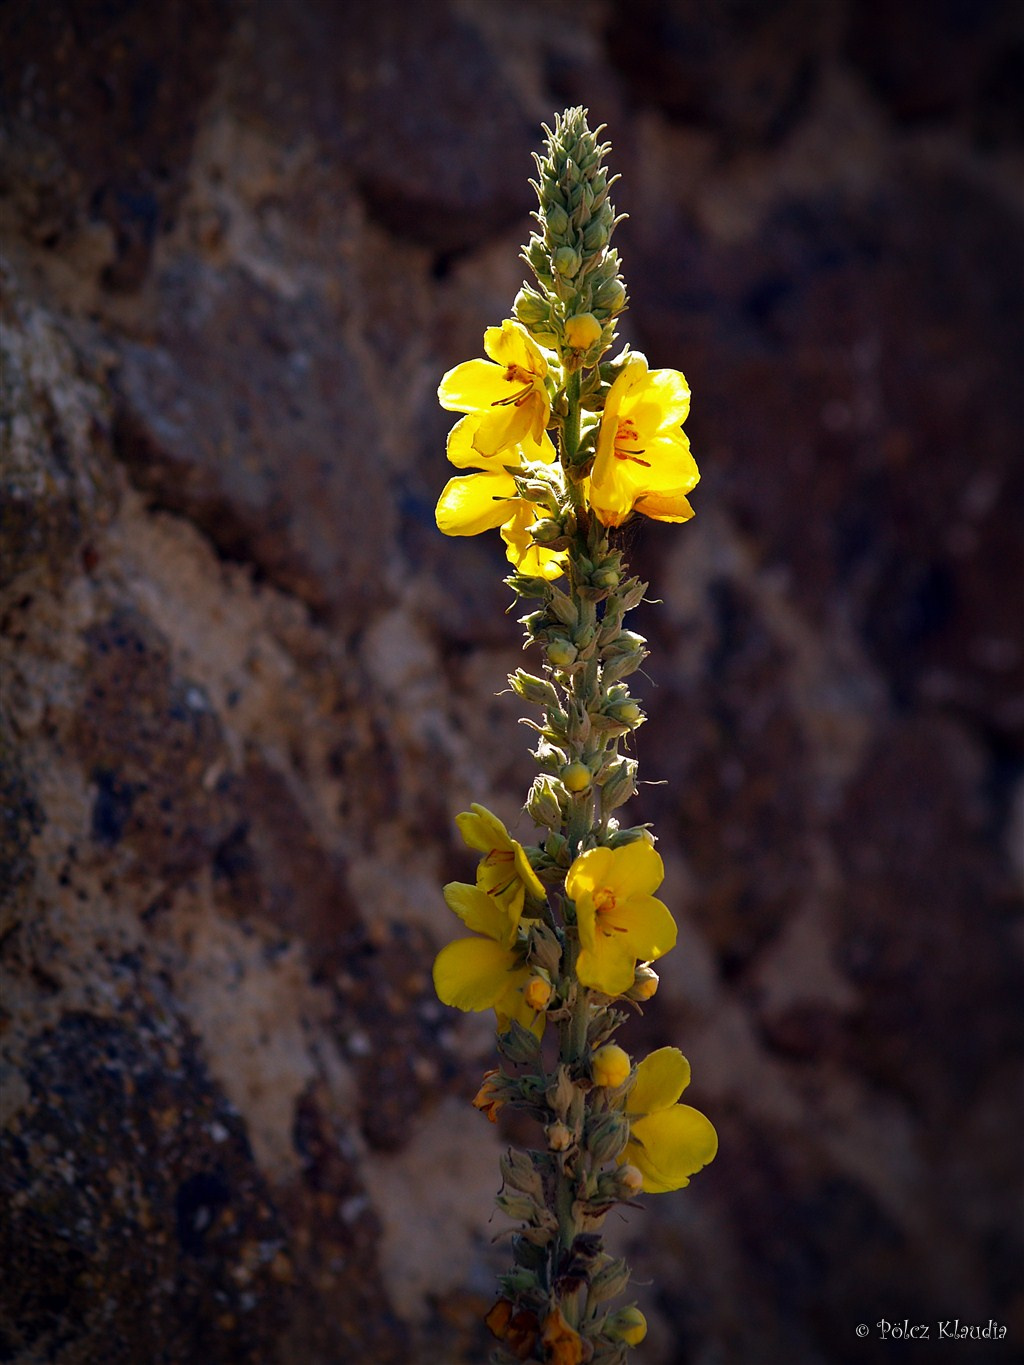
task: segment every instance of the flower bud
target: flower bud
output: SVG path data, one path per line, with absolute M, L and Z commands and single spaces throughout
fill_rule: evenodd
M 607 708 L 607 713 L 623 724 L 633 727 L 641 723 L 644 718 L 644 714 L 639 704 L 634 699 L 630 698 Z
M 569 218 L 563 207 L 557 203 L 550 203 L 545 211 L 545 221 L 546 227 L 555 238 L 562 238 L 568 229 L 569 225 Z
M 579 350 L 587 350 L 601 339 L 602 329 L 600 322 L 590 313 L 581 313 L 572 316 L 567 319 L 564 326 L 564 333 L 566 342 L 569 347 Z
M 558 975 L 561 964 L 562 947 L 554 931 L 538 919 L 532 923 L 528 941 L 528 961 L 543 970 L 549 978 Z
M 641 1003 L 653 998 L 659 988 L 660 980 L 656 972 L 646 963 L 641 963 L 636 966 L 633 986 L 626 993 L 627 998 L 636 1002 Z
M 545 1196 L 542 1177 L 528 1154 L 522 1150 L 511 1148 L 500 1159 L 499 1163 L 505 1185 L 511 1189 L 517 1190 L 538 1200 L 543 1200 Z
M 572 1136 L 570 1130 L 562 1120 L 557 1120 L 545 1128 L 545 1132 L 548 1142 L 549 1148 L 554 1151 L 566 1151 L 572 1143 Z
M 545 298 L 525 284 L 519 291 L 514 300 L 513 309 L 518 320 L 529 329 L 539 324 L 548 322 L 550 318 L 550 306 Z
M 534 780 L 526 803 L 527 810 L 536 824 L 555 830 L 561 827 L 563 813 L 562 804 L 559 798 L 559 787 L 549 776 L 541 775 Z
M 545 842 L 544 848 L 547 854 L 557 866 L 569 868 L 570 862 L 568 843 L 565 837 L 557 832 L 553 832 Z
M 617 569 L 610 567 L 597 568 L 591 578 L 592 583 L 596 588 L 612 590 L 618 586 L 620 579 L 620 574 Z
M 511 1243 L 512 1257 L 515 1265 L 531 1270 L 537 1270 L 546 1265 L 547 1258 L 545 1253 L 533 1241 L 525 1239 L 518 1233 L 512 1236 Z
M 523 997 L 526 1004 L 534 1011 L 540 1012 L 546 1009 L 552 998 L 554 991 L 551 981 L 547 977 L 545 973 L 538 972 L 530 977 L 523 991 Z
M 503 1193 L 497 1196 L 496 1201 L 499 1208 L 510 1218 L 527 1222 L 533 1220 L 539 1211 L 537 1202 L 528 1195 Z
M 644 1314 L 637 1308 L 631 1305 L 618 1310 L 607 1319 L 604 1332 L 614 1339 L 623 1341 L 631 1346 L 636 1346 L 647 1336 L 647 1323 Z
M 559 698 L 555 688 L 545 680 L 529 674 L 518 668 L 515 673 L 508 675 L 509 683 L 518 696 L 531 703 L 540 706 L 557 706 Z
M 597 1049 L 591 1057 L 591 1075 L 596 1085 L 608 1088 L 617 1088 L 627 1079 L 631 1070 L 631 1061 L 628 1054 L 618 1045 L 609 1043 Z
M 649 842 L 653 845 L 654 841 L 647 828 L 640 826 L 616 830 L 607 838 L 603 841 L 608 847 L 615 848 L 622 847 L 628 844 L 642 840 Z
M 578 609 L 570 596 L 552 585 L 547 596 L 547 610 L 563 624 L 574 628 L 578 621 Z
M 573 278 L 579 270 L 581 262 L 580 254 L 568 246 L 563 246 L 556 249 L 552 255 L 551 261 L 557 275 L 567 279 Z
M 567 1114 L 575 1093 L 575 1087 L 569 1077 L 564 1064 L 559 1064 L 554 1083 L 550 1085 L 545 1093 L 549 1105 L 553 1112 L 564 1120 Z
M 561 523 L 553 518 L 542 518 L 532 524 L 528 529 L 529 534 L 536 543 L 545 545 L 562 537 L 563 531 Z
M 549 663 L 558 668 L 564 668 L 569 666 L 576 660 L 577 654 L 576 646 L 562 636 L 550 641 L 546 647 L 545 653 Z
M 625 1260 L 612 1258 L 604 1254 L 602 1262 L 592 1275 L 588 1293 L 588 1297 L 592 1302 L 597 1303 L 614 1298 L 626 1288 L 630 1278 L 630 1270 Z
M 626 289 L 616 275 L 601 285 L 596 294 L 594 302 L 596 307 L 610 315 L 620 312 L 626 303 Z
M 534 598 L 541 599 L 546 595 L 548 580 L 536 576 L 517 573 L 512 573 L 503 580 L 517 596 L 524 598 Z
M 498 1069 L 492 1069 L 485 1072 L 482 1084 L 472 1102 L 473 1106 L 485 1114 L 489 1121 L 493 1123 L 497 1121 L 497 1113 L 503 1106 L 505 1102 L 505 1097 L 501 1081 L 504 1079 Z
M 626 1197 L 633 1197 L 641 1192 L 643 1188 L 643 1177 L 638 1168 L 630 1164 L 623 1164 L 617 1172 L 622 1188 L 626 1193 Z
M 579 793 L 589 788 L 592 782 L 592 775 L 588 767 L 580 761 L 576 761 L 564 767 L 560 774 L 561 780 L 570 792 Z
M 602 785 L 602 811 L 608 812 L 622 805 L 636 793 L 636 774 L 638 766 L 637 761 L 629 758 L 620 758 L 610 769 Z
M 633 673 L 640 667 L 647 655 L 647 649 L 638 648 L 632 651 L 620 653 L 606 659 L 602 665 L 602 679 L 606 682 L 616 681 Z
M 512 1062 L 521 1063 L 532 1061 L 540 1052 L 540 1041 L 533 1032 L 515 1020 L 511 1020 L 508 1030 L 497 1036 L 497 1045 L 500 1052 Z
M 622 1114 L 607 1113 L 593 1118 L 588 1126 L 585 1144 L 595 1165 L 600 1165 L 619 1156 L 625 1147 L 629 1134 L 629 1124 Z
M 542 610 L 537 610 L 519 619 L 519 623 L 524 627 L 525 632 L 535 638 L 539 633 L 548 628 L 552 623 L 546 612 Z

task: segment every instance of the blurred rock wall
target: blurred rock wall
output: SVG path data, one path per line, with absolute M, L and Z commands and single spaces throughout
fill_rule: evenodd
M 637 750 L 647 780 L 633 818 L 654 820 L 681 935 L 656 1000 L 623 1038 L 637 1051 L 672 1041 L 693 1060 L 693 1097 L 720 1128 L 721 1155 L 685 1194 L 653 1198 L 611 1234 L 635 1261 L 652 1365 L 818 1365 L 899 1358 L 897 1343 L 855 1339 L 857 1322 L 997 1319 L 1009 1340 L 957 1346 L 957 1361 L 1011 1360 L 1024 1344 L 1021 1245 L 1022 536 L 1024 295 L 1024 31 L 1014 4 L 681 0 L 277 4 L 267 0 L 8 0 L 0 12 L 3 122 L 2 772 L 0 1361 L 453 1365 L 487 1358 L 481 1318 L 506 1255 L 490 1216 L 501 1143 L 529 1131 L 491 1128 L 466 1103 L 491 1057 L 489 1021 L 442 1010 L 429 988 L 432 954 L 454 931 L 438 886 L 472 870 L 451 816 L 480 799 L 514 822 L 532 772 L 517 704 L 500 690 L 521 654 L 497 539 L 446 542 L 433 527 L 432 504 L 447 474 L 436 380 L 510 310 L 532 195 L 526 183 L 541 120 L 576 102 L 610 127 L 631 303 L 622 336 L 692 381 L 691 440 L 704 473 L 691 526 L 629 529 L 633 562 L 662 601 L 635 614 L 653 647 Z

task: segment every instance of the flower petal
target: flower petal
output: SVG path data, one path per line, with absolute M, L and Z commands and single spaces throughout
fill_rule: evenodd
M 509 500 L 516 497 L 515 485 L 511 476 L 503 472 L 485 472 L 452 478 L 444 487 L 435 510 L 435 517 L 439 529 L 446 535 L 475 535 L 487 530 L 499 527 L 509 516 Z
M 484 335 L 484 350 L 493 362 L 502 367 L 516 366 L 542 378 L 546 376 L 548 367 L 543 353 L 521 324 L 511 319 L 505 319 L 500 326 L 486 328 Z
M 455 816 L 455 823 L 464 841 L 468 847 L 485 854 L 497 849 L 511 850 L 513 842 L 502 821 L 487 808 L 479 803 L 472 803 L 469 811 L 461 812 Z
M 666 1192 L 685 1187 L 690 1177 L 710 1162 L 717 1152 L 718 1140 L 714 1127 L 702 1113 L 687 1105 L 674 1105 L 669 1108 L 634 1121 L 631 1125 L 630 1138 L 622 1155 L 622 1159 L 638 1167 L 643 1176 L 643 1189 L 649 1193 Z
M 634 510 L 652 519 L 667 522 L 681 523 L 690 520 L 694 515 L 694 511 L 685 494 L 678 492 L 668 493 L 644 493 L 639 496 L 634 505 Z
M 634 979 L 636 958 L 617 935 L 604 936 L 598 933 L 593 942 L 593 947 L 582 946 L 577 961 L 577 976 L 580 983 L 611 996 L 621 995 L 631 987 Z M 584 936 L 581 931 L 581 943 Z
M 538 518 L 538 507 L 522 499 L 516 505 L 515 515 L 501 526 L 500 533 L 507 546 L 507 558 L 521 573 L 552 580 L 563 575 L 566 570 L 566 557 L 564 553 L 555 552 L 535 543 L 529 533 L 529 528 Z
M 648 372 L 640 401 L 633 410 L 633 415 L 640 422 L 644 420 L 641 414 L 648 403 L 656 407 L 658 414 L 657 425 L 679 426 L 685 421 L 689 413 L 690 401 L 690 391 L 686 379 L 680 372 L 670 369 L 661 369 Z
M 624 950 L 628 951 L 634 961 L 653 961 L 663 956 L 675 946 L 678 932 L 675 921 L 665 904 L 654 896 L 634 895 L 614 910 L 600 915 L 598 927 L 600 932 L 606 922 L 609 937 L 614 936 Z
M 575 859 L 568 872 L 566 879 L 566 892 L 570 899 L 576 900 L 585 892 L 592 893 L 597 886 L 605 884 L 615 851 L 604 846 L 599 846 L 584 853 Z
M 653 893 L 661 884 L 664 879 L 664 865 L 660 854 L 645 838 L 608 851 L 610 856 L 607 870 L 598 883 L 609 887 L 619 896 L 628 896 L 636 893 L 647 894 Z
M 446 903 L 468 928 L 508 947 L 513 941 L 519 917 L 518 913 L 514 914 L 478 885 L 453 882 L 444 887 L 443 892 Z
M 473 436 L 473 445 L 484 461 L 490 461 L 503 454 L 509 456 L 503 462 L 509 464 L 518 463 L 518 452 L 510 449 L 530 436 L 537 424 L 538 416 L 543 420 L 545 404 L 534 391 L 520 401 L 493 406 L 488 412 L 476 414 L 476 424 Z M 515 388 L 510 388 L 510 396 L 516 392 Z
M 511 984 L 494 1006 L 497 1018 L 498 1032 L 506 1032 L 513 1020 L 532 1032 L 538 1038 L 542 1037 L 546 1022 L 546 1014 L 531 1007 L 524 998 L 524 988 L 530 978 L 530 969 L 526 966 L 519 972 L 513 973 Z
M 515 386 L 507 380 L 504 367 L 481 358 L 476 358 L 457 365 L 443 376 L 438 388 L 439 403 L 443 408 L 467 413 L 490 409 L 492 404 L 504 401 L 514 390 Z
M 488 938 L 475 937 L 458 939 L 441 950 L 434 962 L 433 979 L 436 993 L 443 1003 L 465 1011 L 479 1011 L 492 1008 L 515 983 L 512 979 L 517 973 L 525 979 L 530 969 L 518 964 L 515 954 Z
M 458 468 L 479 468 L 494 472 L 519 464 L 518 449 L 500 448 L 497 454 L 488 453 L 493 445 L 493 435 L 490 428 L 493 424 L 493 413 L 488 411 L 471 413 L 460 419 L 449 432 L 446 450 L 448 460 Z M 498 419 L 499 425 L 505 423 L 504 410 L 500 410 L 502 414 Z M 484 430 L 483 449 L 478 439 L 480 431 Z
M 637 1066 L 635 1082 L 627 1101 L 627 1113 L 642 1116 L 668 1108 L 676 1104 L 690 1080 L 690 1067 L 688 1061 L 676 1047 L 662 1047 L 644 1058 Z

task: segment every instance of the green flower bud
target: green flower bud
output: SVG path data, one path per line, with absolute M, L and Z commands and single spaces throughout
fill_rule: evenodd
M 564 625 L 571 627 L 576 626 L 578 619 L 578 610 L 572 599 L 568 595 L 552 585 L 548 590 L 547 610 Z
M 552 255 L 552 265 L 556 273 L 563 278 L 570 279 L 576 276 L 580 268 L 581 260 L 579 253 L 569 246 L 558 247 Z
M 535 778 L 525 805 L 535 823 L 553 830 L 560 829 L 563 817 L 562 803 L 559 798 L 561 787 L 548 776 L 542 775 Z
M 570 225 L 568 215 L 559 203 L 550 203 L 545 210 L 545 221 L 547 233 L 555 240 L 561 240 L 565 235 Z
M 551 1110 L 564 1121 L 576 1092 L 576 1088 L 569 1077 L 567 1069 L 564 1064 L 560 1063 L 557 1069 L 555 1081 L 548 1088 L 546 1092 L 546 1099 Z
M 563 536 L 563 529 L 560 522 L 552 518 L 541 518 L 529 527 L 529 533 L 532 539 L 538 544 L 547 545 Z
M 516 672 L 508 675 L 508 680 L 513 690 L 522 698 L 532 704 L 545 707 L 558 705 L 558 694 L 550 682 L 527 673 L 519 668 Z
M 537 1270 L 546 1266 L 547 1260 L 546 1253 L 534 1242 L 523 1237 L 521 1233 L 515 1233 L 511 1240 L 511 1248 L 513 1260 L 517 1266 L 530 1270 Z
M 627 294 L 622 282 L 616 276 L 600 285 L 595 295 L 594 302 L 594 307 L 607 315 L 614 315 L 622 311 L 625 306 Z
M 499 1158 L 499 1164 L 505 1184 L 508 1188 L 519 1191 L 539 1201 L 543 1201 L 545 1197 L 544 1184 L 540 1174 L 526 1152 L 515 1148 L 511 1148 Z
M 622 1114 L 610 1112 L 592 1118 L 587 1128 L 584 1144 L 589 1152 L 595 1165 L 601 1165 L 618 1157 L 625 1147 L 629 1134 L 629 1122 Z
M 630 578 L 622 587 L 616 595 L 616 599 L 621 615 L 632 609 L 642 601 L 649 585 L 636 578 Z
M 624 1291 L 630 1280 L 630 1272 L 627 1263 L 620 1258 L 616 1260 L 604 1254 L 601 1264 L 592 1274 L 588 1296 L 591 1301 L 597 1303 L 613 1299 Z
M 563 668 L 570 666 L 577 658 L 577 649 L 569 640 L 562 638 L 555 638 L 548 643 L 545 651 L 547 659 L 554 667 Z
M 546 612 L 542 610 L 538 610 L 519 619 L 519 623 L 523 626 L 526 633 L 535 638 L 543 631 L 550 627 L 552 623 Z
M 520 322 L 529 329 L 549 321 L 551 313 L 550 304 L 538 293 L 525 284 L 519 291 L 514 301 L 513 308 L 515 315 Z
M 608 225 L 600 219 L 595 219 L 588 224 L 583 234 L 584 246 L 589 251 L 596 251 L 606 246 L 610 237 L 610 231 Z
M 612 568 L 598 568 L 591 577 L 592 585 L 602 589 L 613 589 L 618 586 L 620 579 L 619 570 Z
M 654 840 L 647 828 L 643 826 L 637 826 L 624 829 L 617 829 L 603 841 L 608 847 L 615 848 L 622 847 L 628 844 L 642 840 L 646 840 L 653 845 Z
M 531 598 L 542 599 L 546 594 L 548 586 L 548 580 L 535 576 L 516 573 L 512 573 L 503 580 L 516 595 L 522 598 Z
M 612 765 L 602 784 L 602 810 L 606 813 L 622 805 L 636 793 L 636 774 L 638 766 L 636 759 L 621 758 Z
M 529 935 L 528 961 L 547 973 L 549 977 L 556 977 L 559 973 L 561 965 L 561 945 L 553 930 L 540 920 L 534 922 Z
M 513 1019 L 507 1031 L 497 1036 L 498 1050 L 512 1062 L 524 1063 L 531 1061 L 539 1055 L 540 1043 L 535 1034 Z
M 544 844 L 545 850 L 554 863 L 560 867 L 569 867 L 570 861 L 568 843 L 565 837 L 556 832 L 551 834 Z
M 531 1223 L 541 1211 L 536 1200 L 528 1196 L 520 1194 L 499 1194 L 496 1200 L 498 1207 L 511 1218 Z
M 641 723 L 644 718 L 643 712 L 639 704 L 632 697 L 606 708 L 606 713 L 622 723 L 632 728 Z
M 535 1272 L 520 1267 L 498 1277 L 498 1285 L 501 1292 L 508 1300 L 515 1300 L 523 1298 L 533 1301 L 542 1295 L 539 1279 Z

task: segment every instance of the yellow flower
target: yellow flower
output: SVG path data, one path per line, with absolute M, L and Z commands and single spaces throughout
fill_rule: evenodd
M 550 418 L 550 405 L 544 383 L 549 369 L 544 354 L 518 321 L 506 319 L 500 326 L 486 329 L 483 346 L 489 359 L 473 359 L 455 367 L 443 376 L 437 392 L 443 408 L 468 414 L 456 425 L 449 442 L 449 457 L 456 463 L 480 464 L 480 459 L 464 457 L 471 451 L 487 460 L 529 437 L 538 445 Z
M 683 375 L 670 369 L 650 371 L 645 356 L 634 352 L 629 356 L 607 395 L 598 436 L 596 456 L 590 478 L 589 501 L 602 524 L 617 527 L 634 510 L 654 519 L 673 522 L 687 521 L 694 514 L 686 495 L 699 481 L 699 472 L 690 452 L 688 439 L 679 428 L 689 412 L 689 390 Z
M 448 458 L 459 467 L 482 466 L 480 472 L 454 477 L 447 482 L 437 503 L 435 517 L 440 531 L 449 536 L 472 536 L 497 527 L 506 543 L 507 557 L 522 573 L 554 579 L 564 573 L 565 555 L 534 544 L 528 529 L 538 518 L 538 505 L 520 496 L 511 469 L 528 474 L 523 461 L 551 465 L 556 457 L 554 446 L 545 431 L 535 445 L 529 435 L 514 447 L 505 449 L 497 456 L 486 456 L 474 449 L 460 423 L 453 430 L 449 439 Z
M 497 1114 L 504 1105 L 505 1101 L 499 1089 L 495 1084 L 494 1078 L 501 1075 L 500 1071 L 495 1068 L 485 1072 L 479 1089 L 472 1102 L 473 1106 L 483 1112 L 491 1123 L 497 1123 Z
M 470 810 L 457 814 L 455 822 L 465 843 L 471 848 L 483 854 L 477 868 L 477 886 L 494 899 L 509 914 L 514 930 L 518 925 L 528 895 L 532 901 L 546 902 L 546 894 L 521 844 L 512 838 L 499 818 L 479 803 L 472 803 Z
M 601 847 L 589 850 L 576 859 L 567 873 L 566 893 L 575 903 L 581 949 L 577 964 L 578 981 L 612 996 L 624 993 L 633 985 L 637 962 L 655 960 L 674 947 L 678 930 L 666 905 L 651 894 L 661 883 L 665 874 L 661 857 L 647 841 L 639 841 L 614 849 Z
M 478 886 L 454 882 L 444 887 L 444 894 L 447 905 L 478 936 L 458 939 L 441 950 L 434 962 L 433 979 L 436 992 L 443 1003 L 464 1011 L 478 1012 L 492 1008 L 496 1011 L 499 1031 L 505 1031 L 514 1019 L 540 1037 L 544 1027 L 545 1015 L 532 1009 L 524 998 L 524 989 L 532 974 L 516 927 L 518 918 Z
M 579 1334 L 568 1322 L 562 1313 L 560 1307 L 556 1306 L 550 1310 L 544 1320 L 541 1340 L 545 1350 L 545 1358 L 552 1365 L 580 1365 L 585 1356 L 585 1348 L 583 1340 Z
M 633 1088 L 628 1097 L 626 1110 L 630 1123 L 630 1137 L 618 1161 L 629 1163 L 639 1169 L 643 1177 L 643 1190 L 648 1193 L 666 1192 L 687 1186 L 690 1177 L 709 1163 L 717 1153 L 718 1141 L 714 1126 L 698 1110 L 678 1102 L 690 1079 L 689 1063 L 676 1048 L 665 1047 L 657 1050 L 638 1064 Z

